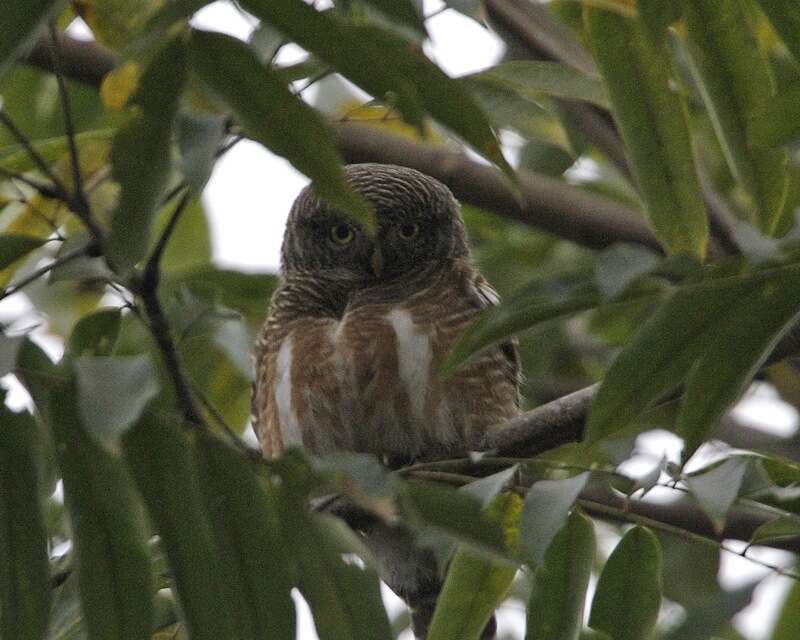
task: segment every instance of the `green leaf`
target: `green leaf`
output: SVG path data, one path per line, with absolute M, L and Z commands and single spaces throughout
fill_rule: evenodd
M 664 38 L 667 28 L 673 23 L 680 19 L 683 11 L 681 2 L 663 2 L 663 0 L 637 0 L 636 5 L 643 24 L 649 31 L 651 37 L 657 40 Z
M 376 9 L 398 25 L 402 25 L 410 28 L 423 36 L 427 35 L 425 23 L 422 17 L 418 12 L 411 0 L 363 0 Z
M 751 198 L 756 210 L 755 220 L 763 232 L 772 233 L 780 222 L 789 183 L 787 169 L 788 156 L 785 149 L 758 149 L 749 137 L 748 126 L 775 94 L 775 86 L 766 56 L 759 47 L 746 6 L 739 0 L 687 0 L 685 6 L 690 68 L 709 113 L 728 165 L 742 188 Z
M 603 108 L 609 108 L 609 97 L 605 86 L 600 78 L 588 75 L 567 64 L 547 61 L 513 61 L 502 63 L 480 72 L 465 76 L 461 79 L 467 82 L 468 86 L 474 83 L 481 83 L 495 84 L 512 89 L 521 95 L 533 101 L 541 100 L 542 96 L 549 96 L 592 103 Z
M 749 464 L 749 459 L 741 456 L 733 456 L 710 470 L 697 475 L 693 474 L 686 477 L 685 481 L 689 489 L 697 499 L 704 512 L 708 515 L 715 529 L 719 534 L 723 531 L 728 511 L 736 499 Z
M 515 476 L 518 470 L 518 465 L 512 465 L 512 466 L 499 472 L 483 478 L 481 478 L 461 487 L 459 490 L 475 497 L 480 501 L 482 507 L 486 508 L 500 492 L 507 488 L 509 484 Z
M 567 523 L 555 537 L 547 552 L 544 562 L 533 574 L 533 588 L 528 605 L 526 640 L 577 640 L 581 631 L 587 590 L 595 553 L 595 538 L 592 521 L 576 512 L 569 515 Z
M 615 640 L 648 640 L 654 630 L 661 602 L 661 553 L 657 538 L 646 528 L 638 526 L 630 530 L 622 539 L 610 556 L 600 576 L 592 604 L 589 622 L 590 627 L 606 633 Z
M 24 336 L 8 336 L 0 332 L 0 377 L 12 372 L 16 367 L 19 351 L 26 339 Z
M 502 530 L 483 511 L 480 501 L 468 493 L 433 483 L 412 482 L 407 484 L 403 496 L 404 515 L 410 525 L 424 531 L 429 527 L 459 542 L 469 545 L 479 551 L 483 551 L 502 559 L 509 559 Z
M 374 638 L 378 640 L 389 640 L 392 636 L 388 619 L 380 598 L 378 576 L 370 564 L 354 562 L 350 557 L 355 554 L 362 558 L 368 558 L 363 546 L 348 527 L 337 519 L 306 514 L 297 506 L 292 506 L 283 518 L 300 573 L 300 588 L 311 609 L 320 640 L 351 640 L 357 638 Z
M 775 147 L 793 142 L 800 136 L 800 85 L 795 84 L 784 89 L 764 103 L 758 111 L 751 115 L 748 124 L 748 130 L 753 146 L 760 149 Z
M 299 45 L 330 65 L 377 99 L 383 100 L 388 97 L 408 121 L 418 126 L 422 125 L 423 112 L 427 112 L 462 138 L 516 181 L 515 173 L 503 156 L 500 146 L 492 131 L 487 117 L 464 87 L 458 82 L 450 78 L 424 56 L 420 49 L 401 38 L 372 25 L 348 23 L 337 18 L 329 12 L 319 12 L 301 0 L 244 0 L 241 6 L 281 31 Z M 375 64 L 368 61 L 391 60 L 391 64 Z
M 645 205 L 645 210 L 655 234 L 670 253 L 686 252 L 701 259 L 705 255 L 708 241 L 708 223 L 703 199 L 694 163 L 685 105 L 679 95 L 670 89 L 671 77 L 668 50 L 665 42 L 653 40 L 643 29 L 641 24 L 613 12 L 587 6 L 584 13 L 585 21 L 595 57 L 608 86 L 615 118 L 619 126 Z
M 41 464 L 36 423 L 28 413 L 13 413 L 3 405 L 4 397 L 0 399 L 0 637 L 18 640 L 43 640 L 48 628 L 51 595 L 47 545 L 47 533 L 45 528 L 40 483 Z
M 591 443 L 622 429 L 636 418 L 654 401 L 677 386 L 726 320 L 739 317 L 731 314 L 731 309 L 738 309 L 739 301 L 761 286 L 759 280 L 781 271 L 775 270 L 758 276 L 722 278 L 680 288 L 671 293 L 611 365 L 594 399 L 586 430 L 586 440 Z
M 447 376 L 470 357 L 484 349 L 514 334 L 551 319 L 589 309 L 597 305 L 602 300 L 594 286 L 584 284 L 558 281 L 552 282 L 542 282 L 537 280 L 526 287 L 499 305 L 488 307 L 461 335 L 451 350 L 440 371 L 440 375 Z
M 800 582 L 795 582 L 786 597 L 782 609 L 768 640 L 793 640 L 799 636 L 800 632 Z
M 601 291 L 607 300 L 612 300 L 616 298 L 633 282 L 641 276 L 649 272 L 660 262 L 660 258 L 656 253 L 645 247 L 633 245 L 617 243 L 601 253 L 598 257 L 596 265 L 596 278 Z
M 181 156 L 182 171 L 187 181 L 195 193 L 199 194 L 205 186 L 210 176 L 220 148 L 225 136 L 225 118 L 219 115 L 189 112 L 181 114 L 178 120 L 178 140 Z
M 541 480 L 533 484 L 527 493 L 520 525 L 521 531 L 521 551 L 526 563 L 533 568 L 540 566 L 545 560 L 547 550 L 558 532 L 562 529 L 567 521 L 569 511 L 589 478 L 589 473 L 585 472 L 564 480 Z
M 181 431 L 179 417 L 157 415 L 148 412 L 124 436 L 122 442 L 124 454 L 148 509 L 151 518 L 161 538 L 174 578 L 184 622 L 193 640 L 232 640 L 237 637 L 234 631 L 228 592 L 207 513 L 203 502 L 192 440 Z
M 251 463 L 212 434 L 202 431 L 198 436 L 196 449 L 203 493 L 222 559 L 222 567 L 229 575 L 229 581 L 236 591 L 234 600 L 236 607 L 234 617 L 241 637 L 247 639 L 280 639 L 293 640 L 295 636 L 295 609 L 290 594 L 288 555 L 278 531 L 278 517 L 273 497 L 266 492 Z
M 718 633 L 730 624 L 732 618 L 751 603 L 753 592 L 761 580 L 757 580 L 731 591 L 725 591 L 719 590 L 704 600 L 689 607 L 685 619 L 680 625 L 664 635 L 665 640 L 706 640 L 710 638 L 716 638 Z
M 73 329 L 68 341 L 66 351 L 70 357 L 93 356 L 109 356 L 114 348 L 119 334 L 121 319 L 121 312 L 119 308 L 105 308 L 92 313 L 80 319 Z
M 119 203 L 112 215 L 111 227 L 107 240 L 106 254 L 113 267 L 121 272 L 129 269 L 145 255 L 149 242 L 151 229 L 161 197 L 170 175 L 170 153 L 174 121 L 184 82 L 186 58 L 185 47 L 180 39 L 173 39 L 157 53 L 139 80 L 139 86 L 133 98 L 134 107 L 130 118 L 118 131 L 114 138 L 111 155 L 114 180 L 120 183 Z
M 36 32 L 36 27 L 52 17 L 56 16 L 64 2 L 60 0 L 33 0 L 22 3 L 12 2 L 3 5 L 3 19 L 0 23 L 0 77 L 10 65 Z
M 800 62 L 800 8 L 797 3 L 792 0 L 755 0 L 767 16 L 774 29 L 778 33 L 797 62 Z
M 461 546 L 456 552 L 449 566 L 447 576 L 438 599 L 429 630 L 426 636 L 427 640 L 478 640 L 497 606 L 505 599 L 516 571 L 516 567 L 498 563 Z M 488 515 L 504 529 L 507 538 L 516 538 L 517 524 L 520 514 L 520 499 L 516 494 L 508 493 L 496 497 L 488 509 Z M 480 585 L 479 590 L 474 587 Z
M 82 356 L 73 361 L 77 377 L 77 389 L 79 397 L 80 414 L 83 425 L 89 434 L 102 443 L 113 444 L 138 420 L 147 404 L 159 392 L 159 385 L 155 370 L 149 357 L 145 354 L 133 356 Z
M 264 67 L 252 51 L 243 43 L 231 37 L 220 34 L 194 30 L 190 42 L 192 67 L 202 82 L 217 99 L 232 111 L 250 135 L 278 154 L 286 158 L 299 170 L 311 178 L 318 194 L 335 206 L 355 216 L 367 225 L 372 218 L 371 210 L 365 201 L 346 185 L 339 155 L 331 131 L 319 114 L 290 92 L 282 78 Z
M 153 586 L 146 543 L 146 532 L 140 507 L 125 468 L 119 459 L 106 451 L 91 439 L 81 426 L 77 401 L 77 387 L 73 380 L 54 381 L 50 375 L 45 390 L 50 397 L 45 401 L 55 410 L 46 412 L 53 434 L 64 484 L 65 502 L 70 515 L 76 557 L 75 561 L 83 610 L 89 637 L 95 640 L 117 639 L 144 640 L 150 637 L 153 620 L 151 591 Z M 40 392 L 29 387 L 41 413 Z
M 685 441 L 683 458 L 687 459 L 709 435 L 721 417 L 746 389 L 780 338 L 791 328 L 800 309 L 800 273 L 788 270 L 739 298 L 736 304 L 736 312 L 712 334 L 699 359 L 690 370 L 676 425 L 676 431 Z
M 752 534 L 749 541 L 749 545 L 757 545 L 762 544 L 768 541 L 774 541 L 789 538 L 800 537 L 800 519 L 794 517 L 780 516 L 759 526 Z
M 30 236 L 18 234 L 4 234 L 0 236 L 0 269 L 4 269 L 25 256 L 45 243 L 46 239 Z

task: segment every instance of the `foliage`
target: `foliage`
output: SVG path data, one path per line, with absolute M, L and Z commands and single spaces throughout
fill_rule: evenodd
M 403 524 L 437 553 L 444 579 L 429 638 L 477 639 L 495 609 L 508 599 L 526 606 L 528 639 L 738 638 L 730 620 L 750 603 L 757 582 L 726 590 L 717 579 L 721 554 L 734 552 L 726 538 L 800 552 L 800 440 L 761 434 L 729 413 L 756 377 L 772 382 L 789 404 L 798 402 L 796 363 L 769 366 L 798 353 L 795 324 L 800 310 L 800 156 L 800 8 L 795 0 L 585 0 L 446 2 L 446 8 L 496 31 L 508 45 L 502 61 L 476 73 L 452 79 L 423 53 L 430 23 L 414 0 L 342 0 L 323 10 L 302 0 L 242 0 L 236 5 L 262 22 L 249 42 L 200 30 L 188 22 L 206 0 L 148 1 L 133 11 L 118 0 L 76 0 L 70 3 L 12 0 L 0 24 L 0 299 L 27 298 L 32 310 L 0 327 L 0 371 L 5 386 L 28 391 L 29 411 L 0 406 L 0 639 L 13 640 L 204 638 L 212 640 L 296 637 L 294 588 L 307 600 L 321 639 L 389 638 L 407 626 L 406 617 L 390 620 L 381 600 L 377 571 L 360 537 L 338 518 L 308 510 L 311 500 L 336 491 L 366 516 Z M 200 196 L 216 161 L 245 136 L 258 142 L 312 179 L 323 198 L 367 222 L 372 211 L 343 181 L 343 159 L 402 162 L 436 173 L 461 199 L 477 262 L 507 302 L 486 312 L 462 335 L 440 375 L 447 376 L 481 350 L 513 335 L 519 338 L 527 413 L 517 426 L 519 452 L 535 441 L 541 456 L 497 455 L 423 463 L 391 472 L 373 457 L 352 453 L 314 460 L 297 450 L 267 463 L 245 443 L 252 343 L 278 275 L 220 269 L 212 260 L 208 223 Z M 669 430 L 684 443 L 680 460 L 656 456 L 645 474 L 627 473 L 640 433 Z M 776 640 L 798 636 L 798 577 L 789 567 L 764 564 L 772 572 L 795 580 L 771 637 Z M 79 15 L 91 27 L 96 45 L 51 37 Z M 307 58 L 286 66 L 278 54 L 287 43 L 300 44 Z M 643 500 L 655 488 L 681 496 L 675 503 Z M 343 77 L 370 94 L 366 102 L 344 88 Z M 718 437 L 737 448 L 708 447 Z M 580 389 L 555 407 L 546 402 Z M 359 148 L 359 135 L 381 142 Z

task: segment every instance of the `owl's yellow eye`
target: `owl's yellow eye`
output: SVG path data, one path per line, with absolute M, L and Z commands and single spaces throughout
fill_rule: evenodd
M 411 240 L 417 237 L 419 233 L 419 225 L 416 223 L 405 223 L 400 226 L 398 232 L 401 238 L 405 240 Z
M 355 235 L 352 228 L 346 224 L 338 224 L 331 227 L 330 232 L 330 237 L 333 242 L 339 245 L 347 245 L 354 239 Z

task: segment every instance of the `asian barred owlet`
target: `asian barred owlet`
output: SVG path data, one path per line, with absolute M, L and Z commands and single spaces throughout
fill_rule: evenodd
M 461 331 L 485 308 L 498 302 L 497 294 L 471 263 L 465 230 L 457 202 L 445 185 L 415 170 L 392 165 L 358 164 L 345 167 L 346 181 L 372 204 L 377 214 L 377 232 L 371 237 L 351 217 L 325 204 L 309 186 L 300 193 L 291 209 L 282 247 L 282 282 L 272 297 L 270 311 L 256 344 L 256 376 L 253 399 L 254 428 L 266 457 L 278 457 L 287 447 L 298 446 L 317 454 L 343 450 L 374 453 L 393 463 L 459 456 L 478 448 L 486 431 L 519 413 L 519 366 L 516 350 L 510 341 L 487 350 L 442 382 L 438 376 L 439 367 Z M 404 576 L 402 558 L 394 558 L 385 581 L 414 605 L 421 603 L 425 583 L 436 580 L 409 568 Z

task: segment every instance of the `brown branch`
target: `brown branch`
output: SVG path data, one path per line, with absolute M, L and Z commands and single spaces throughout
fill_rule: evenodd
M 489 211 L 530 225 L 591 248 L 604 248 L 616 242 L 628 242 L 644 245 L 660 251 L 659 244 L 637 211 L 610 199 L 595 195 L 552 178 L 521 171 L 519 175 L 523 203 L 519 203 L 505 179 L 495 169 L 470 160 L 466 155 L 443 146 L 423 145 L 373 126 L 350 122 L 335 124 L 338 148 L 347 162 L 381 162 L 414 168 L 442 181 L 461 200 Z
M 528 173 L 521 174 L 523 201 L 522 207 L 503 178 L 493 169 L 469 160 L 465 155 L 442 148 L 419 144 L 374 127 L 355 123 L 336 124 L 337 141 L 340 151 L 347 162 L 380 162 L 398 164 L 418 169 L 443 181 L 461 200 L 490 211 L 531 225 L 592 248 L 603 248 L 615 242 L 629 242 L 646 245 L 658 250 L 660 246 L 637 211 L 610 199 L 594 195 L 551 178 Z M 59 41 L 64 76 L 98 85 L 104 75 L 115 66 L 114 54 L 95 44 L 83 42 L 61 35 Z M 51 47 L 46 39 L 38 42 L 25 61 L 52 72 L 52 61 L 47 53 Z
M 94 42 L 75 39 L 60 32 L 57 37 L 58 54 L 61 61 L 63 75 L 72 80 L 96 87 L 100 85 L 105 75 L 115 68 L 118 62 L 116 54 L 104 47 Z M 42 36 L 28 53 L 21 61 L 47 72 L 53 72 L 53 61 L 54 49 L 53 42 L 50 37 Z

